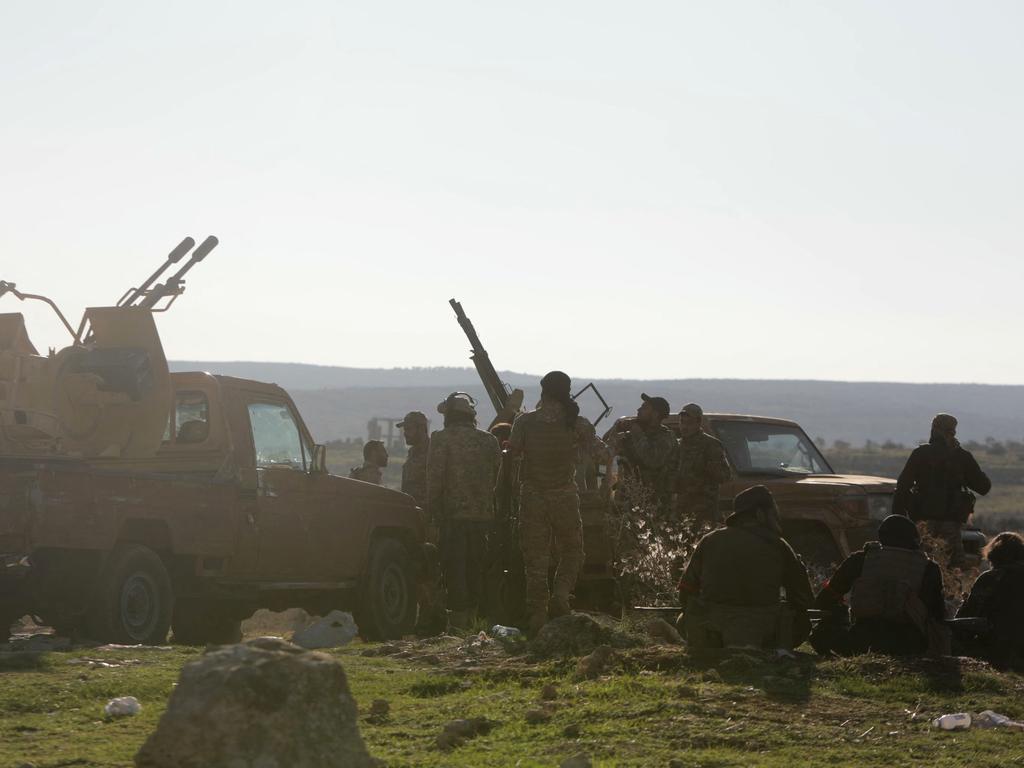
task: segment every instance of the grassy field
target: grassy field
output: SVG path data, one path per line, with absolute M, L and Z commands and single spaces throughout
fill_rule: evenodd
M 577 679 L 574 659 L 539 661 L 507 653 L 498 646 L 440 638 L 381 646 L 357 644 L 333 653 L 346 669 L 354 697 L 365 714 L 374 698 L 390 701 L 390 716 L 380 721 L 361 715 L 360 726 L 371 753 L 391 766 L 552 766 L 581 751 L 601 766 L 680 766 L 909 765 L 1012 765 L 1024 763 L 1024 734 L 1004 731 L 939 732 L 927 725 L 932 716 L 948 712 L 990 710 L 1024 718 L 1024 679 L 966 660 L 899 662 L 878 657 L 824 661 L 807 655 L 781 660 L 742 653 L 697 656 L 677 647 L 650 645 L 620 652 L 607 674 L 595 679 Z M 155 726 L 182 665 L 201 653 L 201 649 L 176 647 L 170 650 L 140 649 L 106 650 L 81 648 L 49 653 L 0 652 L 0 766 L 129 766 L 136 750 Z M 446 721 L 481 716 L 495 722 L 493 730 L 447 752 L 434 744 Z M 132 694 L 143 703 L 141 715 L 110 721 L 101 714 L 107 699 Z M 541 688 L 553 683 L 556 698 L 542 703 Z M 526 712 L 540 709 L 540 724 L 528 724 Z

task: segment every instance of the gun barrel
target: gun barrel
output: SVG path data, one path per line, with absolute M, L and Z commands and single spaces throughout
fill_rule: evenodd
M 170 266 L 179 262 L 195 245 L 195 240 L 191 237 L 185 237 L 168 255 L 164 263 L 143 283 L 137 288 L 131 289 L 117 302 L 117 306 L 130 306 L 142 296 Z
M 465 313 L 460 303 L 453 298 L 449 302 L 455 312 L 459 323 L 471 344 L 472 352 L 471 358 L 487 394 L 496 412 L 504 408 L 509 396 L 509 392 L 495 370 L 471 322 Z

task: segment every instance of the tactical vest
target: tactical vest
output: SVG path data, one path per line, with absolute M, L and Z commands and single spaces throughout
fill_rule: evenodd
M 922 607 L 919 594 L 928 560 L 927 556 L 919 550 L 880 546 L 866 550 L 861 576 L 854 582 L 850 600 L 851 613 L 855 619 L 878 618 L 897 621 L 909 621 L 918 624 L 922 618 L 919 614 Z
M 549 421 L 531 417 L 525 424 L 523 463 L 521 471 L 521 479 L 523 483 L 539 489 L 559 489 L 575 485 L 576 448 L 576 430 L 566 426 L 564 420 Z

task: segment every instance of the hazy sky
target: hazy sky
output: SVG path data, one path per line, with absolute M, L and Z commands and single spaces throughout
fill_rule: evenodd
M 536 373 L 559 367 L 574 375 L 641 378 L 718 377 L 1024 383 L 1020 338 L 1024 242 L 1024 5 L 1019 2 L 550 2 L 35 2 L 0 4 L 0 278 L 52 296 L 77 317 L 85 305 L 107 304 L 148 275 L 183 235 L 219 235 L 222 246 L 194 271 L 187 295 L 159 322 L 170 358 L 290 361 L 355 366 L 463 365 L 468 347 L 446 301 L 461 299 L 499 367 Z M 65 344 L 57 326 L 35 309 L 30 326 L 38 346 Z M 8 296 L 0 311 L 20 311 Z

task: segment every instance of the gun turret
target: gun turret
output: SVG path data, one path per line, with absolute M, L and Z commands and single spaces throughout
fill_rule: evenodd
M 211 234 L 195 250 L 185 265 L 163 283 L 154 285 L 157 279 L 171 266 L 178 263 L 195 245 L 195 239 L 187 237 L 169 253 L 166 262 L 139 287 L 131 289 L 123 295 L 116 305 L 120 307 L 135 306 L 157 312 L 166 311 L 185 290 L 184 277 L 196 264 L 200 262 L 218 245 L 218 239 Z M 170 300 L 162 308 L 157 308 L 158 304 L 168 296 Z
M 496 412 L 501 412 L 506 406 L 512 390 L 501 380 L 479 338 L 472 323 L 465 313 L 460 303 L 453 298 L 449 302 L 455 312 L 458 321 L 470 343 L 472 351 L 471 358 L 484 386 L 486 392 Z

